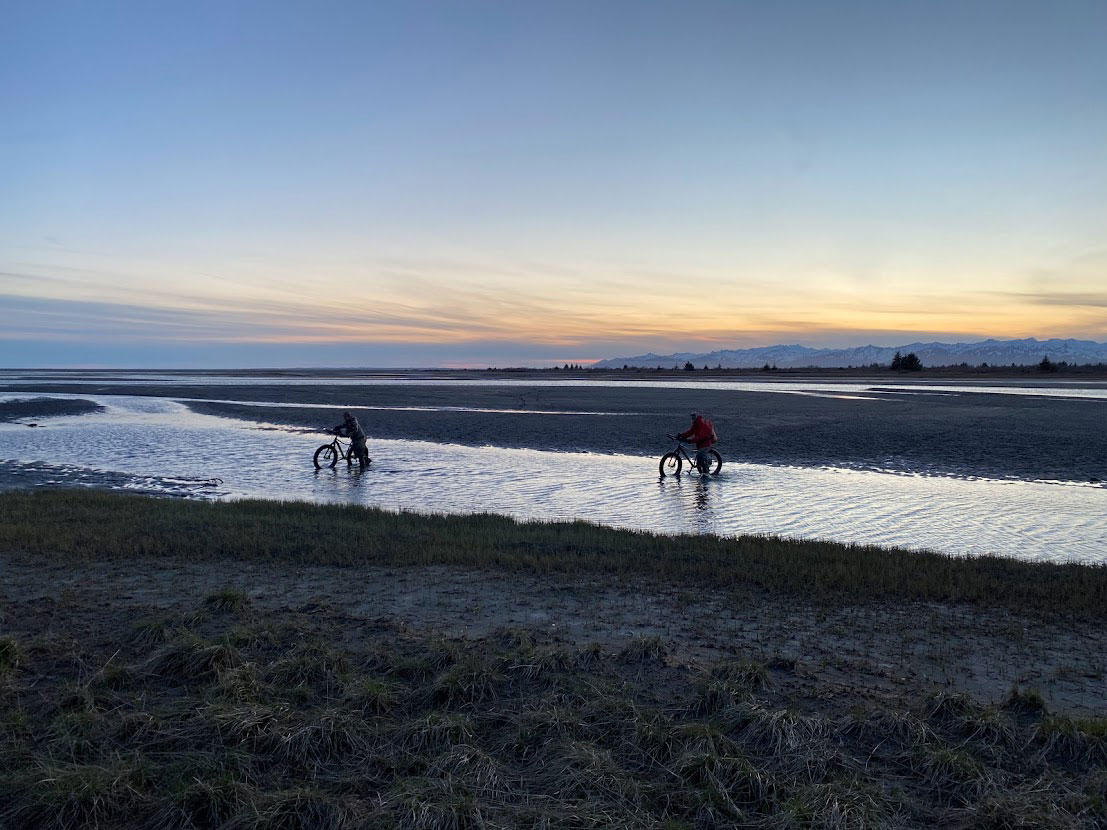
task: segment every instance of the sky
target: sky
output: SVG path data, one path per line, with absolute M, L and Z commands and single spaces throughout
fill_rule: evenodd
M 1107 6 L 1102 0 L 959 2 L 534 1 L 67 2 L 7 3 L 0 32 L 0 366 L 428 366 L 543 365 L 629 355 L 790 343 L 831 346 L 1034 336 L 1107 340 Z

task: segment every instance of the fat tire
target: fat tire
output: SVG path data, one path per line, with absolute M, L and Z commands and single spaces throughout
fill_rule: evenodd
M 313 462 L 316 469 L 322 469 L 326 467 L 334 468 L 337 464 L 338 454 L 334 449 L 332 444 L 319 446 L 313 457 Z
M 662 479 L 668 475 L 679 476 L 681 471 L 682 464 L 682 460 L 678 454 L 673 451 L 662 456 L 659 463 L 659 472 Z M 675 469 L 667 470 L 666 463 L 671 460 L 675 462 Z

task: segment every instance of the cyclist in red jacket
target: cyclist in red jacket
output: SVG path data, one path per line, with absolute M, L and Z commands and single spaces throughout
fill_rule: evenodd
M 690 439 L 695 441 L 697 449 L 696 458 L 697 469 L 702 473 L 706 472 L 710 463 L 706 451 L 713 446 L 718 439 L 712 422 L 704 417 L 701 413 L 691 412 L 692 420 L 691 428 L 677 436 L 682 439 Z

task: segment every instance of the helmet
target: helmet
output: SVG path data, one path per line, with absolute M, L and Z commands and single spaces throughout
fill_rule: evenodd
M 344 419 L 349 420 L 353 418 L 352 414 L 348 411 L 345 411 L 343 414 Z

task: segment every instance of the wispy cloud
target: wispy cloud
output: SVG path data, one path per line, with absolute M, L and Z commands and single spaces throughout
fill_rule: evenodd
M 1076 292 L 1057 291 L 1053 292 L 1024 293 L 1017 295 L 1028 302 L 1041 305 L 1060 306 L 1075 308 L 1107 308 L 1107 292 Z
M 90 259 L 68 253 L 53 262 L 0 262 L 0 312 L 6 321 L 0 339 L 10 342 L 204 344 L 372 344 L 456 346 L 457 360 L 467 364 L 509 353 L 473 344 L 500 344 L 531 363 L 567 354 L 577 361 L 647 351 L 707 350 L 782 341 L 832 345 L 935 337 L 965 339 L 981 336 L 1107 336 L 1107 294 L 1092 287 L 1103 259 L 1095 255 L 1014 281 L 1011 289 L 950 288 L 949 282 L 891 276 L 883 283 L 859 283 L 845 273 L 752 276 L 718 267 L 689 268 L 687 272 L 608 262 L 570 264 L 499 260 L 487 263 L 456 258 L 368 258 L 319 264 L 250 262 L 248 266 L 169 266 L 101 257 Z

